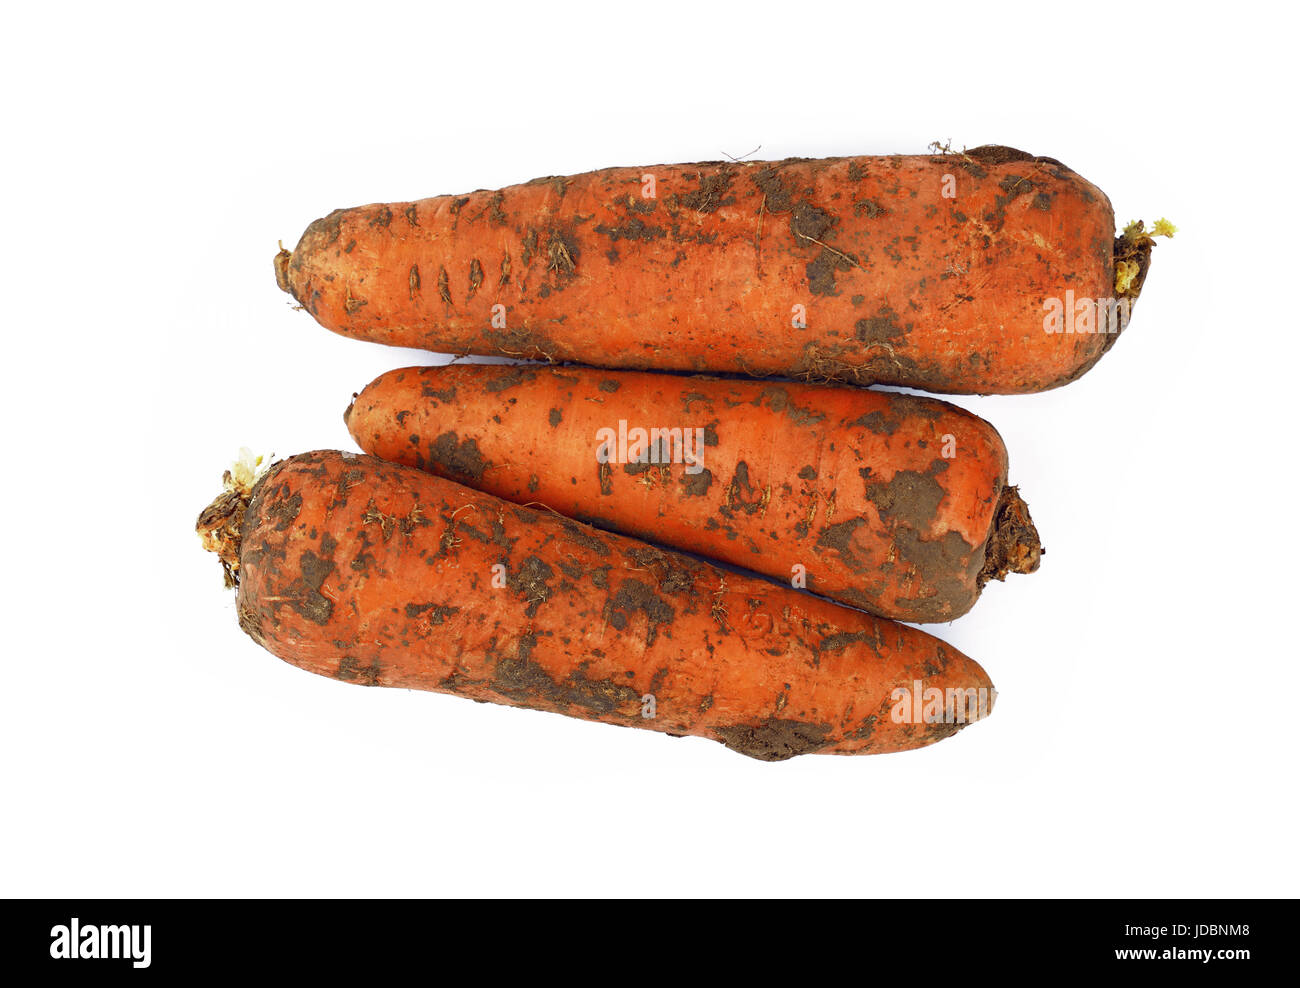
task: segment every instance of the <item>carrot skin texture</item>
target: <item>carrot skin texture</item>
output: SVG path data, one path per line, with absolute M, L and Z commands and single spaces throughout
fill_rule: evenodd
M 600 370 L 480 364 L 398 369 L 382 375 L 357 395 L 345 416 L 351 434 L 365 453 L 420 468 L 517 503 L 536 503 L 622 533 L 722 560 L 786 582 L 803 575 L 806 589 L 883 617 L 910 622 L 950 621 L 971 609 L 987 579 L 1004 577 L 986 557 L 1007 480 L 1007 452 L 995 428 L 972 414 L 936 399 L 853 388 Z M 661 463 L 598 462 L 600 429 L 617 430 L 621 421 L 629 428 L 676 428 L 700 442 L 694 469 L 682 461 L 689 450 L 655 447 Z M 1029 571 L 1038 561 L 1036 537 Z
M 722 372 L 905 386 L 946 393 L 1028 393 L 1057 387 L 1085 373 L 1115 341 L 1118 333 L 1046 332 L 1047 299 L 1109 299 L 1114 293 L 1115 217 L 1103 192 L 1055 160 L 994 146 L 955 155 L 884 156 L 615 168 L 468 194 L 338 210 L 311 224 L 294 250 L 277 256 L 277 279 L 324 327 L 359 339 L 450 353 L 512 356 L 613 368 Z M 654 198 L 645 198 L 647 175 L 654 176 Z
M 709 737 L 752 757 L 773 761 L 804 753 L 884 753 L 924 746 L 958 731 L 963 723 L 896 723 L 894 689 L 993 690 L 987 675 L 973 660 L 921 631 L 879 619 L 555 516 L 519 507 L 431 475 L 363 455 L 318 450 L 279 462 L 257 483 L 243 520 L 237 607 L 241 628 L 269 651 L 303 669 L 352 683 L 429 690 L 673 734 Z M 493 566 L 504 566 L 505 587 L 493 588 Z M 648 697 L 654 697 L 653 717 L 644 716 Z

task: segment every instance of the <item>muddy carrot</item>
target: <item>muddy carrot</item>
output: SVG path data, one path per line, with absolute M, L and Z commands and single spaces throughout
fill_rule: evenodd
M 337 210 L 309 225 L 296 247 L 275 257 L 276 279 L 322 326 L 364 340 L 450 353 L 500 355 L 613 368 L 725 372 L 912 387 L 947 393 L 1024 393 L 1058 387 L 1084 374 L 1114 343 L 1147 276 L 1152 238 L 1140 228 L 1117 237 L 1111 204 L 1103 192 L 1057 160 L 991 145 L 959 153 L 663 165 L 545 178 L 504 189 Z
M 727 573 L 695 560 L 545 512 L 521 507 L 414 469 L 355 454 L 326 451 L 297 455 L 272 466 L 251 489 L 234 481 L 200 518 L 198 530 L 238 584 L 237 612 L 240 625 L 259 645 L 300 668 L 351 683 L 428 690 L 671 734 L 707 737 L 754 758 L 774 761 L 805 753 L 883 753 L 918 747 L 945 738 L 990 708 L 992 685 L 979 664 L 927 634 L 748 576 Z
M 1037 533 L 1017 489 L 1007 485 L 1007 452 L 996 430 L 981 419 L 941 400 L 865 389 L 589 369 L 479 364 L 393 370 L 379 377 L 356 397 L 344 416 L 355 441 L 368 453 L 438 474 L 517 503 L 539 504 L 600 526 L 741 566 L 892 619 L 916 622 L 949 621 L 971 609 L 987 580 L 1037 569 L 1041 553 Z

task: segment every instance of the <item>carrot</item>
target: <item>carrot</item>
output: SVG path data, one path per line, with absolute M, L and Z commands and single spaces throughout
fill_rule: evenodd
M 392 461 L 418 467 L 517 503 L 537 503 L 597 525 L 746 567 L 884 617 L 913 622 L 949 621 L 971 609 L 986 581 L 1037 569 L 1041 552 L 1037 533 L 1016 488 L 1006 486 L 1007 454 L 997 430 L 979 418 L 936 399 L 853 388 L 566 368 L 482 364 L 402 369 L 384 374 L 359 393 L 344 417 L 362 450 Z
M 1111 203 L 1100 190 L 1054 159 L 991 145 L 958 154 L 709 163 L 609 169 L 468 194 L 337 210 L 309 225 L 295 249 L 275 258 L 277 282 L 325 327 L 353 338 L 449 353 L 499 355 L 617 368 L 728 372 L 907 386 L 947 393 L 1025 393 L 1061 386 L 1086 372 L 1114 342 L 1146 275 L 1152 240 L 1142 232 L 1116 239 Z
M 888 622 L 745 575 L 738 575 L 549 513 L 517 506 L 425 473 L 364 455 L 318 450 L 273 465 L 251 489 L 235 481 L 200 517 L 200 533 L 238 581 L 237 612 L 240 625 L 259 645 L 302 669 L 357 684 L 429 690 L 672 734 L 708 737 L 755 759 L 778 760 L 804 753 L 880 753 L 919 747 L 947 737 L 991 708 L 992 684 L 977 663 L 920 630 Z

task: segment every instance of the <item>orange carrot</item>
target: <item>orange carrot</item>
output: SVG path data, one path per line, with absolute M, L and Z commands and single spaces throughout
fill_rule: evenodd
M 345 413 L 348 427 L 363 451 L 423 469 L 518 503 L 536 503 L 596 525 L 745 567 L 889 618 L 915 622 L 949 621 L 971 609 L 986 581 L 1037 569 L 1041 552 L 1036 531 L 1016 488 L 1006 486 L 1007 453 L 991 425 L 941 400 L 864 389 L 526 365 L 461 365 L 393 370 L 366 387 Z
M 949 393 L 1024 393 L 1054 388 L 1081 376 L 1112 346 L 1145 279 L 1152 240 L 1142 232 L 1116 239 L 1111 204 L 1101 191 L 1056 160 L 993 145 L 961 153 L 614 168 L 491 191 L 337 210 L 310 225 L 293 251 L 280 251 L 275 264 L 278 283 L 325 327 L 361 339 L 451 353 L 504 355 L 615 368 L 729 372 L 908 386 Z
M 298 455 L 273 466 L 251 489 L 236 482 L 201 515 L 198 530 L 238 581 L 237 613 L 241 627 L 270 652 L 306 670 L 352 683 L 429 690 L 672 734 L 708 737 L 751 757 L 774 761 L 809 752 L 848 754 L 888 752 L 923 746 L 948 736 L 990 708 L 992 685 L 978 664 L 923 632 L 598 530 L 555 515 L 520 507 L 422 472 L 367 456 L 326 451 Z

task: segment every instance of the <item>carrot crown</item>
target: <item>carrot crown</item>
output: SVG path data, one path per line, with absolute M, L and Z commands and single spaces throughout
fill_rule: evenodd
M 256 457 L 246 448 L 241 448 L 239 458 L 223 475 L 223 491 L 201 513 L 196 524 L 196 529 L 206 550 L 217 554 L 222 565 L 226 588 L 238 586 L 241 536 L 243 519 L 257 480 L 267 469 L 261 456 Z

